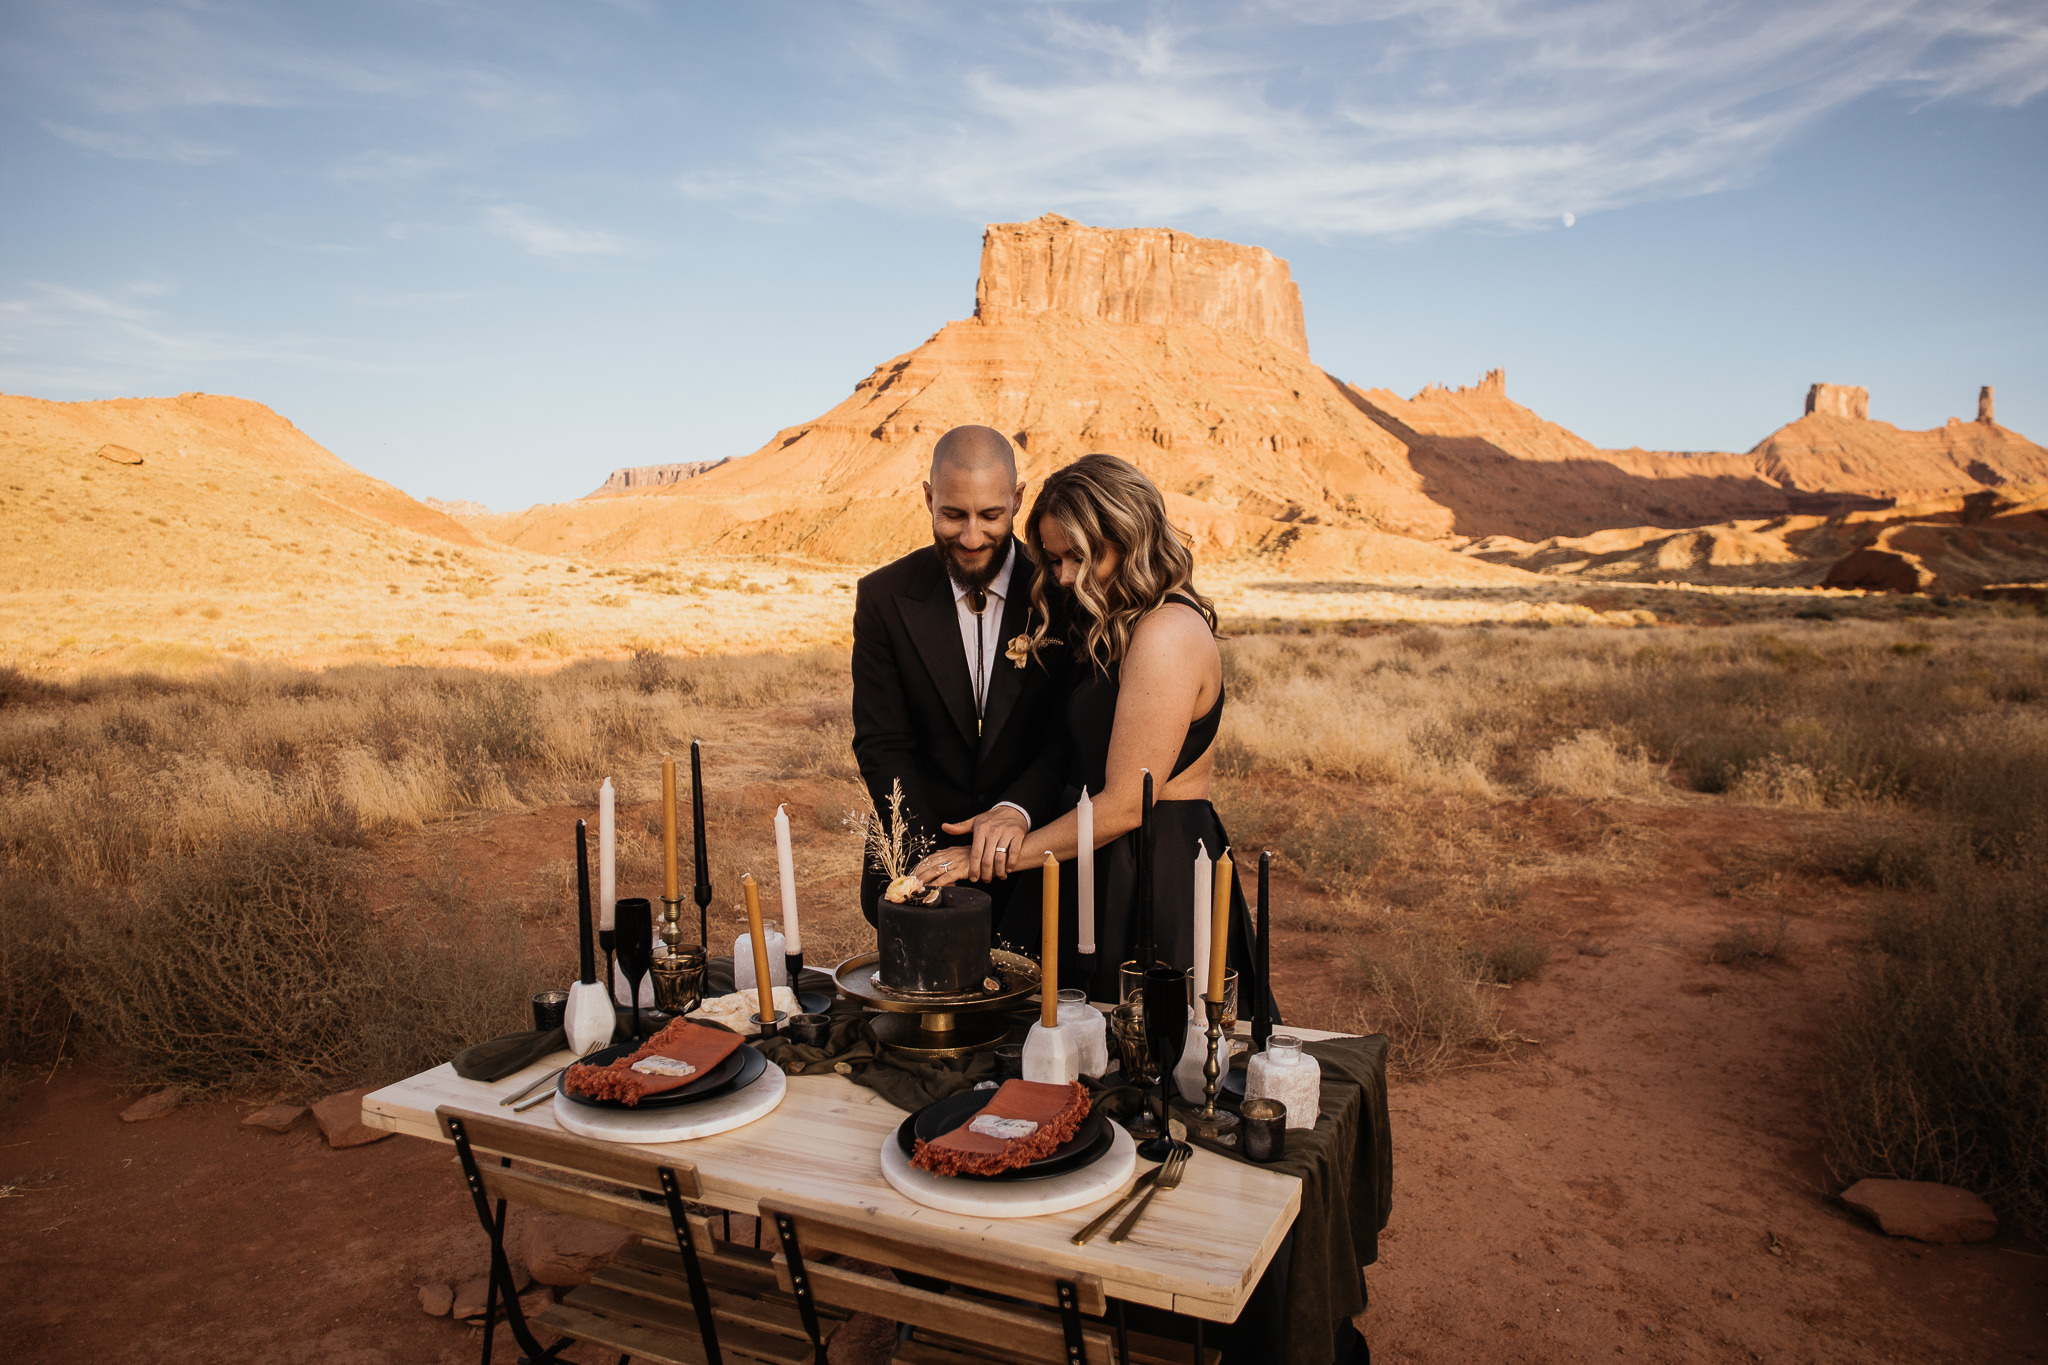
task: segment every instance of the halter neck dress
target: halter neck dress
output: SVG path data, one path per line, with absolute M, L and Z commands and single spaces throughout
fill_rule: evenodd
M 1090 965 L 1077 954 L 1077 863 L 1069 859 L 1062 867 L 1060 981 L 1085 987 L 1094 1001 L 1117 1003 L 1120 964 L 1133 958 L 1140 933 L 1137 881 L 1137 829 L 1099 847 L 1094 856 L 1097 953 Z M 1214 860 L 1229 844 L 1228 836 L 1210 800 L 1156 800 L 1153 809 L 1154 946 L 1158 960 L 1185 969 L 1193 964 L 1194 861 L 1200 844 Z M 1120 667 L 1078 667 L 1064 705 L 1072 763 L 1069 795 L 1076 799 L 1082 786 L 1097 794 L 1106 786 L 1106 765 L 1120 691 Z M 1242 890 L 1247 877 L 1256 877 L 1256 857 L 1240 861 L 1230 920 L 1228 966 L 1239 973 L 1239 1016 L 1249 1019 L 1257 998 L 1251 921 Z M 1154 783 L 1157 791 L 1202 758 L 1216 742 L 1225 702 L 1222 686 L 1208 712 L 1190 724 L 1170 774 Z M 1041 934 L 1036 906 L 1013 909 L 998 932 L 1003 939 L 1036 952 Z M 1193 600 L 1176 592 L 1165 599 L 1195 608 Z

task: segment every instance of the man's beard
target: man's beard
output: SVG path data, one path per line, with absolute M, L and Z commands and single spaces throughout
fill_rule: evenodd
M 1001 571 L 1010 551 L 1009 536 L 994 547 L 983 569 L 970 571 L 960 564 L 950 543 L 935 536 L 934 548 L 945 566 L 949 576 L 956 586 L 967 591 L 986 591 Z

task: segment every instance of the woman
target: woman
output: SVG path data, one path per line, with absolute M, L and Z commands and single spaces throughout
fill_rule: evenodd
M 1193 556 L 1169 522 L 1159 489 L 1129 461 L 1092 453 L 1053 473 L 1041 487 L 1024 529 L 1036 559 L 1030 632 L 1012 645 L 1021 654 L 1066 646 L 1080 663 L 1066 705 L 1075 792 L 1085 785 L 1093 804 L 1098 949 L 1088 981 L 1077 976 L 1074 861 L 1079 847 L 1074 812 L 1033 830 L 1006 852 L 1008 868 L 1037 866 L 1049 850 L 1062 861 L 1062 981 L 1085 984 L 1096 1000 L 1118 999 L 1118 965 L 1133 958 L 1139 934 L 1135 853 L 1145 770 L 1154 775 L 1154 936 L 1158 959 L 1185 969 L 1192 965 L 1194 860 L 1200 843 L 1214 859 L 1229 842 L 1208 796 L 1225 693 L 1213 605 L 1192 586 Z M 1228 963 L 1240 973 L 1240 1010 L 1248 1016 L 1254 995 L 1249 918 L 1240 892 L 1234 893 Z M 917 874 L 929 884 L 956 881 L 969 862 L 965 848 L 937 851 L 921 862 Z M 998 932 L 1012 944 L 1036 946 L 1039 936 L 1035 907 L 1019 907 Z M 1054 592 L 1066 594 L 1066 642 L 1050 637 Z

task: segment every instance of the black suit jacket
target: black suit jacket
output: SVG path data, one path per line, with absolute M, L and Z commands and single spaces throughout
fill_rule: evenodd
M 981 732 L 977 737 L 971 671 L 961 636 L 954 587 L 935 548 L 926 546 L 864 577 L 857 587 L 852 658 L 854 750 L 865 785 L 885 817 L 892 783 L 901 780 L 909 830 L 941 847 L 951 840 L 938 826 L 970 818 L 1005 800 L 1024 808 L 1035 827 L 1056 817 L 1065 782 L 1066 744 L 1063 704 L 1071 655 L 1059 646 L 1044 650 L 1020 669 L 999 653 L 992 666 Z M 999 651 L 1026 628 L 1033 563 L 1020 541 L 996 643 Z M 863 909 L 871 920 L 884 880 L 870 867 L 863 878 Z M 999 914 L 1020 877 L 992 884 Z

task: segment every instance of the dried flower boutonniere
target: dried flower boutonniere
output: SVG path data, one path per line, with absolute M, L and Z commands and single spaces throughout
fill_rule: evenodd
M 1005 650 L 1005 656 L 1016 668 L 1025 668 L 1032 658 L 1033 652 L 1028 635 L 1020 634 L 1011 640 Z

